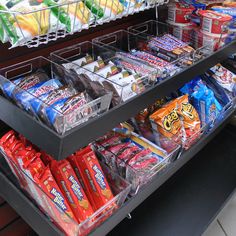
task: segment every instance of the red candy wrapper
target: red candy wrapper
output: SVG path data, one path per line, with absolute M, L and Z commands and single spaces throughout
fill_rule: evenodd
M 81 173 L 82 177 L 83 180 L 89 193 L 88 197 L 90 201 L 93 205 L 95 209 L 96 210 L 97 210 L 103 206 L 114 197 L 105 176 L 99 163 L 96 156 L 90 147 L 88 145 L 88 147 L 82 150 L 77 152 L 76 154 L 78 161 L 77 163 Z
M 52 161 L 51 164 L 51 170 L 55 179 L 63 194 L 66 196 L 72 210 L 79 223 L 81 223 L 87 219 L 93 214 L 93 210 L 91 205 L 82 187 L 77 178 L 75 173 L 72 168 L 70 164 L 67 160 L 56 162 L 58 161 Z
M 47 208 L 51 211 L 47 211 L 49 215 L 59 227 L 63 229 L 67 235 L 77 235 L 77 230 L 76 223 L 77 221 L 67 201 L 60 190 L 49 168 L 50 167 L 46 167 L 43 173 L 34 176 L 34 179 L 36 183 L 42 190 L 42 194 L 44 199 L 47 204 Z

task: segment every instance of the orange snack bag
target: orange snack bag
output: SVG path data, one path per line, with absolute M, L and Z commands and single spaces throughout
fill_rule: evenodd
M 199 135 L 199 133 L 201 129 L 201 124 L 199 116 L 196 110 L 189 102 L 188 96 L 187 94 L 177 98 L 177 112 L 182 119 L 186 135 L 187 138 L 190 139 L 186 146 L 191 145 L 192 141 L 194 141 Z
M 89 146 L 81 150 L 76 153 L 77 159 L 77 164 L 80 170 L 81 175 L 84 183 L 85 183 L 87 190 L 89 193 L 88 197 L 94 208 L 97 210 L 103 206 L 114 197 L 105 176 L 99 163 L 96 156 L 90 147 Z
M 182 132 L 182 124 L 179 118 L 178 114 L 176 110 L 177 106 L 177 102 L 176 99 L 159 109 L 155 112 L 149 117 L 152 123 L 152 125 L 153 129 L 158 131 L 165 137 L 173 140 L 177 143 L 180 143 L 183 135 Z
M 87 219 L 93 214 L 93 210 L 91 205 L 77 178 L 75 173 L 70 164 L 67 160 L 63 160 L 58 162 L 54 160 L 52 161 L 51 162 L 51 170 L 54 177 L 57 183 L 64 195 L 67 199 L 73 212 L 79 223 L 81 223 Z

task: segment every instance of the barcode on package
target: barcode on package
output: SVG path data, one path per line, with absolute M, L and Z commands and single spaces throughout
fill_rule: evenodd
M 202 29 L 204 31 L 210 32 L 211 34 L 212 24 L 212 19 L 204 18 L 203 18 Z
M 176 19 L 175 14 L 175 10 L 173 9 L 168 9 L 168 20 L 174 22 L 175 22 L 175 17 Z

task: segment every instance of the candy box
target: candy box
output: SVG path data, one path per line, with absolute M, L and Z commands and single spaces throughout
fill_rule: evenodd
M 176 4 L 170 4 L 168 7 L 168 20 L 169 22 L 178 23 L 189 23 L 190 21 L 190 16 L 194 10 L 194 7 L 188 4 L 178 3 L 174 3 Z
M 232 19 L 232 16 L 226 14 L 218 13 L 213 11 L 207 10 L 201 10 L 197 13 L 200 15 L 201 19 L 201 24 L 200 26 L 202 31 L 208 33 L 217 34 L 221 34 L 225 32 L 226 28 L 226 27 Z

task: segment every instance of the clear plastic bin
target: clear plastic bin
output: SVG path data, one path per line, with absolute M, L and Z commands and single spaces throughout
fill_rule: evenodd
M 115 32 L 110 34 L 98 37 L 93 40 L 94 43 L 101 45 L 112 50 L 116 50 L 119 52 L 135 54 L 131 52 L 138 51 L 145 51 L 153 55 L 160 57 L 165 61 L 169 62 L 168 66 L 160 66 L 153 64 L 156 62 L 149 62 L 148 64 L 151 65 L 158 70 L 158 77 L 163 78 L 168 77 L 178 73 L 185 68 L 192 65 L 197 61 L 209 55 L 211 52 L 207 46 L 203 47 L 194 47 L 194 39 L 191 33 L 189 36 L 191 39 L 187 40 L 187 35 L 185 42 L 187 49 L 178 54 L 166 52 L 158 51 L 153 50 L 148 47 L 147 48 L 148 44 L 153 37 L 157 37 L 162 36 L 166 34 L 173 34 L 173 28 L 169 25 L 152 20 L 137 25 L 129 27 L 129 31 L 121 30 Z M 136 60 L 140 60 L 140 58 L 136 56 Z M 143 59 L 142 62 L 147 64 Z
M 136 95 L 141 93 L 153 84 L 157 75 L 156 70 L 149 66 L 146 66 L 141 63 L 126 58 L 122 59 L 119 58 L 114 50 L 110 50 L 87 41 L 79 44 L 56 51 L 51 54 L 51 59 L 58 64 L 63 65 L 67 72 L 71 76 L 77 76 L 81 73 L 84 73 L 91 77 L 90 87 L 94 87 L 97 89 L 114 92 L 112 102 L 113 106 L 117 105 L 128 100 Z M 106 67 L 112 68 L 113 64 L 117 68 L 113 75 L 109 68 L 105 73 Z M 124 77 L 123 75 L 124 71 L 128 72 Z M 70 80 L 75 82 L 73 86 L 76 86 L 76 80 Z M 93 66 L 95 62 L 97 66 Z
M 70 79 L 65 72 L 64 68 L 45 58 L 41 57 L 38 57 L 33 59 L 4 68 L 0 69 L 0 87 L 6 97 L 19 106 L 24 110 L 36 118 L 55 130 L 60 134 L 63 134 L 67 131 L 87 121 L 91 118 L 100 115 L 108 110 L 111 102 L 112 94 L 111 92 L 102 93 L 96 97 L 91 97 L 88 90 L 84 94 L 84 87 L 76 86 L 76 92 L 70 84 Z M 12 82 L 12 80 L 28 76 L 35 72 L 42 71 L 46 77 L 43 82 L 53 81 L 51 80 L 59 82 L 58 88 L 65 88 L 62 86 L 68 86 L 68 88 L 73 91 L 72 102 L 68 105 L 70 106 L 65 112 L 54 106 L 50 106 L 54 103 L 48 104 L 43 100 L 42 96 L 37 96 L 38 92 L 33 94 L 19 87 Z M 39 94 L 44 94 L 55 89 L 53 84 L 43 87 Z M 15 87 L 16 93 L 9 97 L 6 91 L 6 87 Z M 33 109 L 32 104 L 32 100 L 38 104 L 41 104 L 40 113 Z M 21 100 L 16 98 L 16 94 L 21 94 Z M 75 95 L 80 94 L 77 99 Z M 46 88 L 46 91 L 42 90 Z
M 53 201 L 50 196 L 46 193 L 34 182 L 30 176 L 18 167 L 15 163 L 11 161 L 9 162 L 10 159 L 0 147 L 0 152 L 4 157 L 11 169 L 14 169 L 13 173 L 18 172 L 15 175 L 22 189 L 27 192 L 29 196 L 37 205 L 42 212 L 66 235 L 70 236 L 81 235 L 85 236 L 86 235 L 104 221 L 115 212 L 118 208 L 122 206 L 130 190 L 130 184 L 108 168 L 106 165 L 102 164 L 102 168 L 114 196 L 114 198 L 109 201 L 86 220 L 79 224 L 72 219 L 68 214 L 63 211 L 59 204 L 60 200 L 59 196 L 57 200 Z M 0 169 L 3 169 L 4 173 L 9 174 L 7 167 L 2 158 L 0 162 L 1 165 Z
M 153 36 L 158 37 L 163 35 L 167 33 L 172 35 L 184 42 L 195 49 L 196 50 L 189 55 L 191 59 L 195 62 L 200 59 L 204 58 L 212 53 L 214 47 L 212 46 L 213 42 L 203 42 L 203 41 L 199 39 L 199 36 L 197 28 L 192 24 L 191 23 L 186 25 L 185 24 L 181 24 L 169 23 L 171 22 L 163 23 L 155 20 L 151 20 L 132 26 L 128 27 L 128 31 L 139 35 L 147 35 L 148 37 Z M 222 42 L 223 35 L 224 34 L 220 35 L 218 39 L 214 40 L 214 41 L 219 47 L 219 42 L 221 41 Z
M 169 163 L 175 160 L 177 156 L 181 146 L 174 143 L 171 150 L 168 151 L 168 152 L 148 140 L 137 134 L 131 131 L 131 138 L 137 141 L 137 139 L 142 140 L 141 145 L 142 149 L 148 149 L 162 157 L 161 161 L 154 165 L 147 171 L 140 171 L 136 169 L 120 158 L 114 153 L 110 151 L 100 142 L 101 140 L 96 141 L 94 144 L 99 157 L 104 162 L 112 169 L 126 180 L 131 183 L 131 190 L 130 195 L 136 195 L 140 188 L 148 182 L 154 177 L 156 178 L 159 175 L 161 175 L 163 171 L 167 168 Z M 123 138 L 123 143 L 127 142 L 127 140 Z

